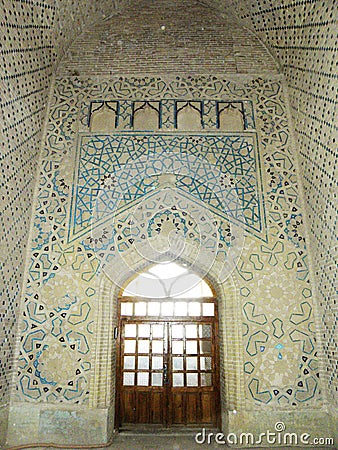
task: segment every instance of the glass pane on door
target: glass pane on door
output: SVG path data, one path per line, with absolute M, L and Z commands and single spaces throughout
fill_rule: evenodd
M 173 387 L 195 387 L 210 386 L 214 369 L 213 365 L 212 344 L 212 334 L 211 323 L 203 324 L 196 322 L 195 323 L 189 322 L 190 323 L 168 324 L 171 328 L 169 348 L 171 348 L 171 357 L 172 379 Z
M 123 372 L 122 381 L 123 386 L 163 386 L 164 351 L 167 344 L 165 331 L 167 326 L 166 323 L 150 323 L 145 321 L 136 323 L 125 323 L 123 330 L 124 338 L 122 348 L 122 368 Z

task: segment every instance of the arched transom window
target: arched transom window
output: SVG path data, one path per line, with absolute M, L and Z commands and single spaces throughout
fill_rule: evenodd
M 183 265 L 171 262 L 167 262 L 154 265 L 138 275 L 126 285 L 123 291 L 121 299 L 121 316 L 150 316 L 155 317 L 214 316 L 214 296 L 212 291 L 206 281 Z

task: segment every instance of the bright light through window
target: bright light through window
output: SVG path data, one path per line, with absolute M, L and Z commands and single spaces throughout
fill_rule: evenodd
M 177 277 L 183 274 L 187 273 L 187 269 L 175 263 L 169 262 L 170 263 L 165 263 L 157 264 L 148 269 L 149 274 L 153 274 L 163 280 L 166 279 Z
M 213 297 L 213 293 L 207 283 L 201 277 L 176 263 L 168 262 L 154 265 L 133 279 L 126 287 L 123 292 L 123 296 L 127 296 L 151 298 L 166 298 L 171 297 L 176 299 L 181 298 L 187 299 Z

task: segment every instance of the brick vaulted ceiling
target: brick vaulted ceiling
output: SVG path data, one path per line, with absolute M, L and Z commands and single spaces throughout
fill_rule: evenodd
M 336 231 L 334 224 L 337 214 L 337 156 L 335 152 L 337 128 L 335 121 L 337 106 L 336 88 L 337 84 L 337 10 L 334 0 L 208 0 L 199 2 L 200 9 L 192 2 L 177 0 L 149 0 L 144 2 L 117 0 L 0 0 L 1 39 L 0 92 L 1 204 L 0 227 L 6 232 L 1 234 L 0 272 L 2 280 L 0 288 L 0 314 L 6 327 L 1 330 L 1 360 L 9 362 L 0 366 L 1 402 L 8 403 L 12 365 L 16 335 L 16 320 L 24 274 L 24 258 L 31 213 L 31 204 L 42 130 L 51 78 L 58 66 L 61 73 L 67 73 L 61 58 L 71 56 L 71 45 L 77 37 L 81 40 L 94 25 L 100 27 L 101 21 L 120 19 L 128 9 L 134 13 L 133 27 L 138 25 L 137 16 L 145 13 L 146 4 L 153 7 L 160 2 L 176 7 L 184 3 L 183 19 L 186 27 L 199 11 L 201 22 L 209 20 L 211 12 L 220 24 L 224 20 L 224 29 L 233 29 L 232 37 L 234 46 L 243 26 L 252 37 L 251 50 L 257 50 L 259 57 L 256 69 L 266 72 L 265 61 L 271 60 L 269 53 L 273 54 L 278 65 L 269 71 L 279 70 L 284 73 L 290 98 L 291 110 L 298 146 L 298 158 L 303 187 L 314 272 L 316 277 L 319 316 L 322 320 L 324 376 L 328 386 L 330 403 L 337 394 L 337 382 L 332 383 L 336 360 L 330 356 L 335 350 L 334 333 L 335 327 L 334 316 L 337 310 L 335 294 L 336 284 L 334 258 Z M 242 49 L 244 59 L 235 61 L 229 70 L 233 73 L 251 70 L 245 66 L 245 53 L 251 49 Z M 221 56 L 216 50 L 213 61 Z M 184 47 L 178 50 L 184 55 Z M 259 40 L 264 44 L 260 47 Z

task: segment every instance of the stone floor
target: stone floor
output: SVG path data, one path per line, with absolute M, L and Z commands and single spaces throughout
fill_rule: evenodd
M 193 450 L 197 449 L 202 450 L 229 448 L 236 448 L 232 446 L 228 448 L 226 445 L 216 444 L 214 441 L 209 444 L 207 442 L 199 444 L 195 442 L 194 434 L 169 434 L 165 435 L 161 434 L 152 435 L 146 434 L 139 434 L 123 433 L 116 436 L 112 445 L 104 448 L 115 450 Z M 280 450 L 289 450 L 292 448 L 297 448 L 297 450 L 312 450 L 316 448 L 323 450 L 332 450 L 332 447 L 317 447 L 309 446 L 305 448 L 301 447 L 283 447 L 271 446 L 267 449 L 260 448 L 260 450 L 271 450 L 274 448 Z M 48 450 L 54 447 L 20 447 L 29 450 Z M 75 450 L 73 447 L 61 447 L 65 450 Z M 95 447 L 87 447 L 83 446 L 82 449 L 89 449 Z M 245 448 L 239 447 L 243 450 L 249 450 L 249 447 Z
M 168 429 L 148 427 L 142 428 L 141 426 L 135 433 L 135 429 L 126 427 L 118 434 L 113 439 L 112 444 L 108 447 L 83 446 L 81 447 L 62 446 L 56 447 L 30 447 L 18 446 L 11 449 L 40 450 L 45 450 L 53 448 L 61 448 L 65 450 L 87 449 L 102 448 L 114 450 L 206 450 L 212 449 L 237 448 L 233 445 L 229 446 L 215 442 L 214 436 L 218 433 L 215 429 L 205 431 L 206 437 L 204 442 L 201 442 L 201 434 L 197 436 L 199 443 L 195 441 L 196 433 L 200 433 L 199 429 L 176 428 Z M 333 447 L 315 446 L 310 445 L 307 447 L 279 447 L 275 444 L 267 448 L 260 447 L 260 450 L 289 450 L 295 448 L 298 450 L 312 450 L 316 449 L 325 450 L 333 450 Z M 242 450 L 249 450 L 255 447 L 238 447 Z M 212 433 L 208 443 L 207 434 Z M 10 450 L 11 448 L 5 447 L 5 449 Z
M 183 435 L 177 436 L 131 436 L 119 435 L 112 446 L 108 447 L 110 449 L 117 450 L 193 450 L 197 449 L 202 450 L 230 448 L 225 445 L 217 444 L 214 442 L 210 443 L 198 444 L 195 442 L 194 435 L 187 436 Z M 262 450 L 272 450 L 272 446 L 267 449 L 259 449 Z M 297 450 L 306 450 L 303 448 L 297 447 Z M 248 449 L 244 449 L 241 446 L 241 450 L 250 450 Z M 282 448 L 278 446 L 278 450 L 282 450 Z M 309 450 L 309 446 L 305 449 Z M 324 450 L 322 446 L 320 450 Z M 288 450 L 290 450 L 289 446 Z

